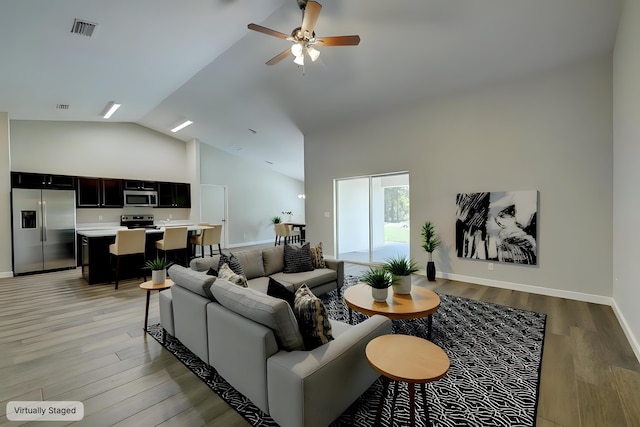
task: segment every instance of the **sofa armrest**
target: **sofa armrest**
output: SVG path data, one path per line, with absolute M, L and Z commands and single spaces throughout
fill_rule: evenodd
M 379 376 L 369 365 L 365 355 L 366 345 L 375 337 L 391 333 L 391 321 L 383 316 L 375 315 L 343 332 L 333 340 L 311 351 L 278 352 L 267 360 L 267 370 L 269 397 L 269 413 L 281 427 L 302 426 L 309 427 L 328 425 L 339 416 L 360 396 L 368 389 Z
M 341 289 L 344 284 L 344 261 L 338 260 L 329 259 L 325 259 L 325 264 L 327 268 L 337 271 L 337 284 L 338 296 L 340 296 Z

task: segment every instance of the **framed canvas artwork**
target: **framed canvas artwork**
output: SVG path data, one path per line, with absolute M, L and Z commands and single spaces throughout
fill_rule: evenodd
M 537 231 L 538 191 L 523 191 L 490 192 L 470 193 L 459 193 L 456 197 L 457 212 L 456 231 L 456 246 L 457 256 L 461 258 L 474 259 L 520 264 L 537 265 Z

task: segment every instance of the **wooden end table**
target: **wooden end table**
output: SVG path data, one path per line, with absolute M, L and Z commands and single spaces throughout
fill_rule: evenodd
M 430 426 L 428 407 L 425 384 L 443 378 L 450 366 L 449 358 L 441 348 L 427 340 L 413 336 L 398 334 L 390 334 L 377 337 L 368 343 L 365 351 L 367 359 L 372 368 L 382 375 L 383 381 L 383 390 L 376 415 L 375 425 L 379 425 L 384 401 L 387 393 L 390 380 L 395 381 L 391 416 L 392 420 L 397 397 L 398 382 L 408 382 L 409 398 L 410 425 L 415 426 L 415 386 L 419 384 L 423 399 L 424 410 L 426 423 Z
M 140 288 L 147 291 L 146 302 L 145 317 L 144 326 L 144 330 L 147 331 L 148 320 L 148 316 L 150 301 L 150 297 L 151 291 L 156 290 L 160 292 L 171 287 L 175 283 L 171 279 L 167 278 L 164 283 L 160 284 L 154 285 L 152 281 L 147 281 L 139 285 Z
M 374 300 L 372 296 L 371 287 L 363 283 L 359 283 L 344 290 L 344 300 L 349 309 L 349 323 L 352 323 L 352 310 L 371 316 L 378 314 L 383 315 L 393 320 L 404 320 L 428 317 L 428 339 L 431 339 L 432 331 L 432 316 L 438 309 L 440 305 L 440 298 L 435 292 L 420 286 L 412 286 L 410 294 L 396 294 L 390 289 L 386 302 L 378 302 Z

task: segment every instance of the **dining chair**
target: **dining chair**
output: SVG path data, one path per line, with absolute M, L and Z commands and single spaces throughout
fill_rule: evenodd
M 164 257 L 166 260 L 167 252 L 176 252 L 181 250 L 183 252 L 185 263 L 185 267 L 188 263 L 187 248 L 187 238 L 188 230 L 186 226 L 178 226 L 174 227 L 165 227 L 163 238 L 155 243 L 158 258 L 160 251 L 164 251 Z
M 205 227 L 200 234 L 194 235 L 190 237 L 190 243 L 193 248 L 192 252 L 195 256 L 195 246 L 201 246 L 201 257 L 204 258 L 205 246 L 209 246 L 210 252 L 210 256 L 213 256 L 213 245 L 217 245 L 219 253 L 221 254 L 221 238 L 222 224 L 199 223 L 198 225 Z
M 145 256 L 146 232 L 144 229 L 124 229 L 116 231 L 115 243 L 109 245 L 110 263 L 115 274 L 115 289 L 118 290 L 121 262 L 122 258 L 132 258 L 137 255 L 141 258 L 140 269 L 143 273 L 146 282 L 146 271 L 144 270 Z M 113 263 L 114 258 L 115 260 L 115 267 Z

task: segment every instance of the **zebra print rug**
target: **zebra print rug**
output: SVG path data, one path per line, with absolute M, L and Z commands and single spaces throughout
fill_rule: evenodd
M 452 363 L 447 374 L 440 380 L 426 385 L 431 425 L 435 427 L 488 426 L 531 427 L 535 425 L 546 315 L 444 294 L 440 294 L 441 306 L 433 318 L 433 342 L 445 350 Z M 156 324 L 148 327 L 148 333 L 179 359 L 215 392 L 246 419 L 253 426 L 278 426 L 275 422 L 239 393 L 215 372 L 209 379 L 209 367 L 170 335 L 163 345 L 161 326 Z M 373 424 L 383 388 L 380 378 L 340 417 L 330 427 L 362 426 L 367 427 Z M 409 424 L 409 398 L 407 385 L 401 382 L 392 418 L 392 386 L 388 391 L 389 396 L 384 400 L 382 423 L 387 426 L 405 426 Z M 393 321 L 393 332 L 426 337 L 427 325 L 426 318 L 404 321 Z M 333 290 L 322 297 L 332 319 L 348 322 L 348 309 Z M 418 393 L 416 401 L 416 426 L 427 426 L 421 397 Z M 356 283 L 358 278 L 351 276 L 345 278 L 346 286 Z M 354 311 L 353 318 L 356 323 L 367 317 Z

